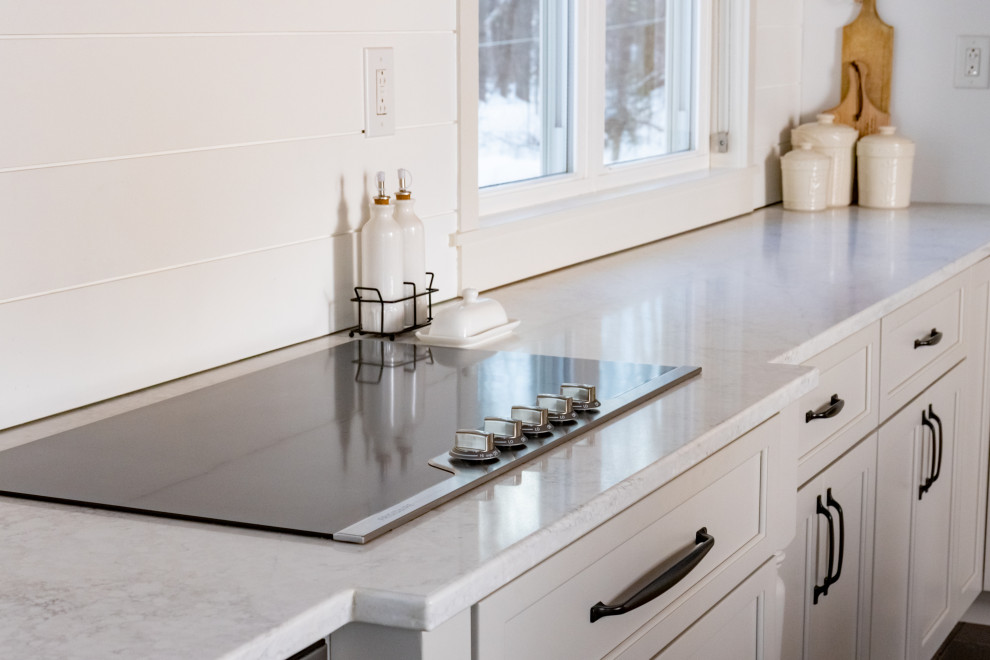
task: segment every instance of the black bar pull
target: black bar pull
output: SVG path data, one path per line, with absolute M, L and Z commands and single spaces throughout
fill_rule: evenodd
M 928 413 L 929 418 L 935 421 L 938 427 L 938 456 L 936 465 L 932 479 L 933 484 L 940 476 L 942 461 L 944 440 L 942 423 L 939 416 L 934 413 L 932 404 L 929 404 Z
M 820 494 L 817 498 L 817 514 L 825 516 L 828 526 L 828 541 L 829 541 L 827 558 L 828 566 L 826 576 L 821 586 L 815 585 L 813 592 L 813 604 L 817 604 L 820 596 L 827 595 L 829 587 L 833 578 L 834 558 L 835 534 L 833 517 L 827 508 L 823 506 Z
M 932 443 L 931 465 L 929 475 L 919 487 L 919 500 L 922 499 L 924 493 L 928 492 L 931 486 L 934 482 L 936 478 L 936 458 L 938 439 L 935 429 L 931 422 L 926 415 L 925 411 L 922 409 L 922 425 L 926 427 L 931 431 Z
M 914 342 L 914 348 L 916 349 L 920 347 L 937 345 L 941 340 L 944 334 L 936 330 L 936 328 L 933 328 L 928 336 L 921 339 L 916 339 Z
M 824 419 L 833 417 L 839 414 L 843 408 L 845 402 L 837 394 L 833 394 L 830 399 L 829 403 L 825 404 L 815 411 L 810 410 L 806 412 L 806 424 L 815 419 Z
M 835 509 L 838 513 L 839 543 L 837 566 L 834 575 L 830 577 L 829 586 L 836 583 L 839 579 L 841 574 L 843 564 L 845 535 L 844 530 L 844 513 L 840 504 L 833 498 L 831 488 L 827 488 L 827 492 L 826 505 Z
M 605 605 L 600 601 L 590 608 L 590 619 L 592 623 L 603 617 L 624 614 L 650 602 L 670 589 L 687 576 L 690 572 L 714 546 L 715 538 L 707 533 L 707 528 L 703 527 L 696 532 L 695 546 L 672 566 L 657 577 L 623 603 L 618 605 Z

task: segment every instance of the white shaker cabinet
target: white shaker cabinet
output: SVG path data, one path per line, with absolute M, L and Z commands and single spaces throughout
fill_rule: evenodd
M 957 467 L 957 443 L 970 440 L 959 433 L 965 429 L 965 363 L 956 367 L 891 418 L 879 431 L 875 550 L 872 648 L 874 657 L 931 658 L 956 622 L 952 614 L 956 598 L 950 583 L 954 527 L 962 522 L 953 518 L 954 473 Z
M 802 417 L 798 420 L 799 474 L 797 537 L 786 552 L 782 573 L 788 586 L 784 646 L 785 658 L 930 658 L 978 594 L 982 581 L 987 478 L 987 436 L 990 420 L 979 400 L 985 396 L 990 263 L 981 263 L 922 294 L 804 363 L 821 369 L 820 385 L 801 400 Z
M 876 480 L 876 434 L 872 434 L 799 489 L 796 537 L 786 551 L 782 574 L 786 587 L 787 606 L 784 612 L 784 658 L 799 659 L 869 658 L 870 649 L 870 616 L 872 588 L 874 507 Z
M 757 655 L 755 641 L 744 654 L 727 657 L 777 657 L 780 633 L 777 622 L 776 553 L 788 543 L 793 533 L 794 447 L 784 439 L 782 416 L 773 417 L 474 606 L 475 660 L 614 658 L 688 657 L 703 647 L 679 637 L 687 629 L 695 630 L 691 638 L 739 650 L 739 639 L 759 640 L 775 653 Z M 760 587 L 747 590 L 736 607 L 727 606 L 714 615 L 712 608 L 759 570 L 765 578 Z M 652 589 L 654 598 L 637 598 Z
M 978 555 L 977 560 L 983 555 L 984 543 L 988 540 L 985 536 L 990 528 L 987 524 L 987 517 L 990 513 L 987 490 L 987 464 L 990 440 L 990 259 L 986 259 L 977 264 L 974 268 L 973 298 L 976 311 L 973 315 L 974 336 L 979 340 L 974 342 L 971 359 L 980 366 L 979 382 L 974 390 L 973 395 L 978 402 L 977 406 L 980 413 L 978 436 L 981 444 L 976 451 L 982 459 L 970 468 L 976 473 L 974 477 L 981 486 L 980 495 L 976 503 L 979 507 L 977 514 L 981 524 L 975 526 L 978 531 L 977 545 L 972 551 Z M 981 582 L 970 587 L 973 592 L 978 595 L 981 589 L 990 591 L 990 553 L 986 553 Z

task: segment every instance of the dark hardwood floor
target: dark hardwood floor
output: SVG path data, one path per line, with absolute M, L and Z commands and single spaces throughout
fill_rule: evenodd
M 969 623 L 959 623 L 951 632 L 943 645 L 935 655 L 933 660 L 990 660 L 990 626 L 980 625 Z

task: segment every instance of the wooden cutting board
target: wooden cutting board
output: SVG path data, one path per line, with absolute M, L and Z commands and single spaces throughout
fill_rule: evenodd
M 866 78 L 865 91 L 867 97 L 880 112 L 889 114 L 893 40 L 893 27 L 883 22 L 877 13 L 876 0 L 862 0 L 862 5 L 859 15 L 849 24 L 843 27 L 841 98 L 846 98 L 851 86 L 855 90 L 856 82 L 851 82 L 846 64 L 852 62 L 864 62 L 869 73 Z
M 879 132 L 879 127 L 890 125 L 890 115 L 876 107 L 870 100 L 868 96 L 868 87 L 872 78 L 868 65 L 864 62 L 853 62 L 858 70 L 861 89 L 860 94 L 860 109 L 855 126 L 858 130 L 861 137 Z
M 844 67 L 844 74 L 850 80 L 850 87 L 839 105 L 825 112 L 835 115 L 835 121 L 856 128 L 861 137 L 878 132 L 880 126 L 889 125 L 890 121 L 889 113 L 881 111 L 871 102 L 867 95 L 867 90 L 870 79 L 870 73 L 868 65 L 864 62 L 855 61 L 846 63 Z
M 844 84 L 849 80 L 849 87 L 843 94 L 839 105 L 824 112 L 835 115 L 835 121 L 855 128 L 860 114 L 861 103 L 860 94 L 861 86 L 858 67 L 855 62 L 845 62 L 842 67 L 842 79 Z

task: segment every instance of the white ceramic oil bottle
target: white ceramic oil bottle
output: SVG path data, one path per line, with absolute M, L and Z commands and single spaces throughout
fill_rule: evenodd
M 385 192 L 385 172 L 377 172 L 378 193 L 373 200 L 370 219 L 361 230 L 361 286 L 375 288 L 380 292 L 383 301 L 395 301 L 403 296 L 403 249 L 402 230 L 394 219 L 390 198 Z M 361 301 L 361 330 L 368 332 L 395 333 L 403 330 L 404 312 L 402 303 L 379 303 L 377 295 L 372 291 L 360 290 Z
M 425 292 L 429 283 L 426 273 L 425 254 L 425 230 L 422 222 L 415 213 L 413 209 L 414 202 L 410 188 L 411 184 L 411 173 L 405 169 L 398 169 L 399 188 L 395 196 L 396 200 L 394 218 L 402 229 L 404 258 L 403 281 L 415 283 L 416 294 Z M 423 325 L 428 319 L 428 296 L 419 296 L 412 300 L 405 301 L 405 326 Z M 406 286 L 407 291 L 404 295 L 411 295 L 410 287 Z

